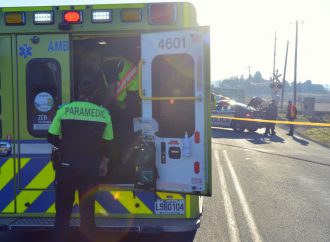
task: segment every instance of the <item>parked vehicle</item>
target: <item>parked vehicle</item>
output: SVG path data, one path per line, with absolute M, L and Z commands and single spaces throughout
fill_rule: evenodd
M 260 122 L 255 122 L 243 120 L 239 120 L 231 119 L 232 117 L 237 118 L 258 119 L 262 117 L 262 112 L 258 111 L 254 108 L 245 104 L 233 101 L 234 100 L 221 100 L 216 104 L 216 109 L 211 111 L 212 117 L 211 122 L 211 126 L 214 127 L 231 128 L 235 131 L 245 132 L 246 128 L 248 131 L 253 132 L 260 128 L 264 127 L 264 124 Z

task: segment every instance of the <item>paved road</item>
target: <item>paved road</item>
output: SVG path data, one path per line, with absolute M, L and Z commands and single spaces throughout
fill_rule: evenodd
M 285 131 L 277 127 L 277 136 L 266 137 L 260 133 L 238 133 L 223 129 L 212 129 L 213 189 L 213 197 L 204 199 L 204 213 L 201 226 L 196 235 L 189 238 L 185 234 L 177 241 L 206 242 L 273 241 L 330 241 L 330 149 L 326 148 L 297 136 L 293 137 L 286 136 Z M 95 241 L 101 242 L 156 241 L 173 242 L 172 238 L 168 235 L 163 236 L 153 235 L 144 236 L 131 234 L 112 234 Z M 37 233 L 26 234 L 19 233 L 10 235 L 0 234 L 0 242 L 48 242 L 49 233 Z
M 277 136 L 266 137 L 260 133 L 249 133 L 239 134 L 229 130 L 213 129 L 213 197 L 205 199 L 205 210 L 201 227 L 197 233 L 194 242 L 210 241 L 214 242 L 229 241 L 330 241 L 330 149 L 326 148 L 297 136 L 293 137 L 287 136 L 285 130 L 277 128 Z

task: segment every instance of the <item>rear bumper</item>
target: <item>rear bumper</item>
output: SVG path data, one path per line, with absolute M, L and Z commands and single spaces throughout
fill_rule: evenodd
M 174 232 L 187 232 L 195 230 L 199 228 L 200 224 L 200 219 L 149 219 L 151 218 L 143 219 L 125 219 L 103 218 L 95 218 L 96 229 L 101 231 L 118 232 L 124 232 L 151 233 Z M 54 225 L 54 218 L 44 218 L 0 218 L 0 230 L 20 231 L 39 230 L 52 230 Z M 80 224 L 80 218 L 72 218 L 70 221 L 70 227 L 73 229 L 77 229 Z

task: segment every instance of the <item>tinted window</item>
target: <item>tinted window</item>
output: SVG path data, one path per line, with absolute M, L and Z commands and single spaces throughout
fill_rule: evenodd
M 61 94 L 60 90 L 61 76 L 59 63 L 53 59 L 33 59 L 27 63 L 27 80 L 27 106 L 28 128 L 31 135 L 37 137 L 46 137 L 48 129 L 57 109 L 61 102 Z
M 184 54 L 176 54 L 172 55 L 166 55 L 158 56 L 153 60 L 152 67 L 152 97 L 183 97 L 194 96 L 194 62 L 191 56 Z M 195 131 L 195 100 L 171 101 L 153 101 L 153 116 L 158 122 L 160 131 L 157 135 L 161 137 L 183 137 L 186 131 L 190 135 Z

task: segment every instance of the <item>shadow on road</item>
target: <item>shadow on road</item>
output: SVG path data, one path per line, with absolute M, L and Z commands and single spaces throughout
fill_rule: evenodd
M 253 132 L 236 132 L 228 129 L 212 128 L 212 138 L 236 139 L 243 139 L 247 140 L 252 143 L 258 145 L 267 144 L 272 142 L 277 143 L 284 143 L 285 141 L 284 139 L 276 135 L 268 136 L 259 133 Z
M 299 137 L 293 136 L 292 137 L 295 142 L 296 140 L 296 142 L 301 144 L 302 145 L 307 146 L 309 143 L 307 140 L 298 138 Z

